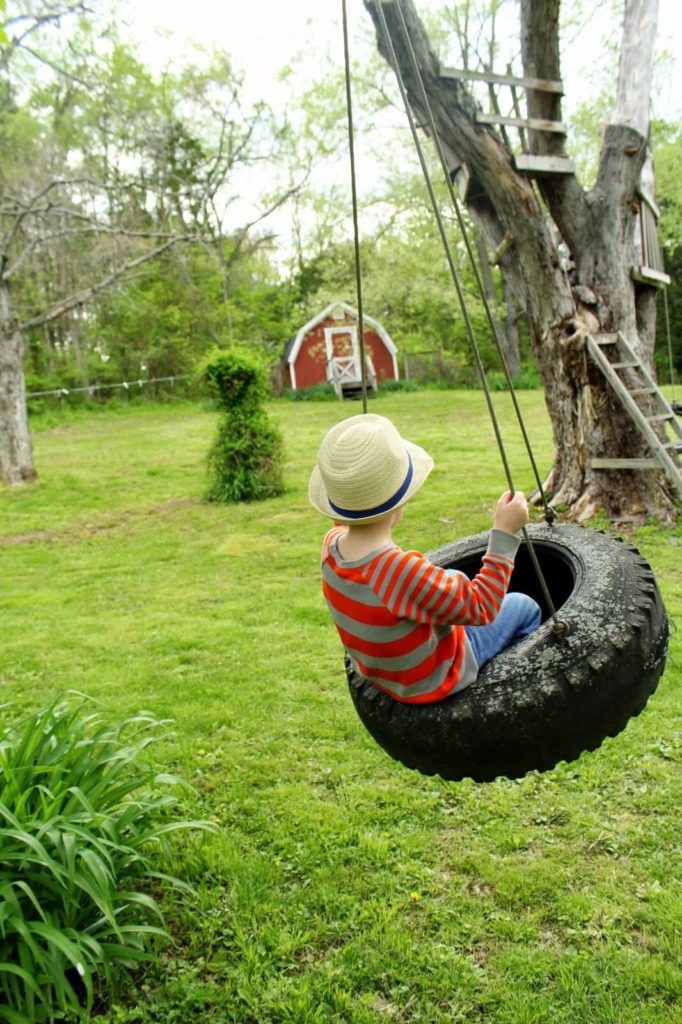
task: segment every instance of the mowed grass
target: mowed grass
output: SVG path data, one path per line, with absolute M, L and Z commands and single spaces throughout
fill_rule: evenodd
M 216 822 L 216 834 L 179 841 L 173 871 L 195 883 L 195 899 L 165 906 L 175 943 L 164 948 L 159 966 L 139 972 L 101 1012 L 100 1024 L 223 1022 L 254 1024 L 449 1022 L 514 1024 L 678 1024 L 682 1018 L 682 900 L 680 890 L 680 723 L 682 709 L 680 639 L 673 635 L 666 674 L 644 713 L 598 751 L 548 773 L 481 785 L 420 777 L 392 761 L 366 735 L 347 694 L 340 647 L 319 592 L 318 553 L 325 524 L 307 504 L 307 480 L 322 434 L 338 418 L 360 411 L 349 405 L 276 402 L 270 408 L 286 439 L 286 494 L 256 505 L 223 507 L 203 503 L 205 457 L 217 419 L 197 406 L 143 407 L 85 415 L 33 434 L 39 478 L 35 487 L 0 492 L 1 619 L 0 697 L 11 717 L 73 690 L 93 696 L 114 719 L 144 708 L 174 720 L 162 758 L 196 784 L 198 801 L 189 810 Z M 494 503 L 506 485 L 481 393 L 423 392 L 379 398 L 372 406 L 436 456 L 436 468 L 401 524 L 398 542 L 425 550 L 489 526 Z M 681 536 L 652 524 L 639 532 L 637 544 L 653 565 L 672 620 L 682 615 Z M 519 395 L 542 473 L 551 463 L 551 433 L 540 392 Z M 530 490 L 534 482 L 505 396 L 497 397 L 516 487 Z

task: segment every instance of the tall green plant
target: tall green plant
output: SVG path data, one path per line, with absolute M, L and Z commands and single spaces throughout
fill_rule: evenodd
M 165 724 L 144 712 L 112 726 L 97 712 L 86 713 L 83 703 L 55 702 L 7 730 L 0 739 L 0 1021 L 10 1024 L 36 1024 L 63 1018 L 88 1021 L 97 988 L 113 984 L 115 971 L 155 957 L 148 947 L 156 937 L 168 938 L 160 908 L 150 888 L 190 891 L 185 883 L 159 870 L 160 855 L 168 854 L 167 837 L 173 830 L 207 826 L 202 823 L 176 819 L 178 798 L 167 788 L 181 784 L 174 776 L 156 774 L 143 755 Z
M 263 404 L 269 392 L 265 371 L 249 354 L 232 350 L 214 350 L 203 364 L 202 373 L 210 394 L 222 414 L 216 437 L 208 456 L 210 482 L 207 494 L 208 500 L 231 503 L 264 499 L 281 494 L 283 490 L 282 469 L 283 446 L 280 432 L 270 422 Z

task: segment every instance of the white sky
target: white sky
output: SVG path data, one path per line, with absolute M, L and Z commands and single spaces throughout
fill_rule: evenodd
M 118 0 L 115 17 L 128 23 L 130 38 L 139 44 L 143 60 L 157 72 L 187 56 L 197 64 L 197 52 L 191 48 L 192 41 L 208 49 L 214 46 L 230 54 L 235 66 L 246 74 L 243 98 L 248 102 L 262 99 L 276 110 L 286 104 L 286 91 L 278 80 L 279 70 L 293 61 L 299 81 L 320 80 L 326 68 L 340 69 L 343 65 L 342 0 L 228 0 L 221 4 L 212 0 Z M 614 65 L 613 57 L 604 52 L 603 41 L 618 44 L 621 23 L 611 12 L 612 0 L 593 0 L 586 22 L 569 33 L 562 54 L 562 76 L 565 88 L 564 116 L 570 116 L 572 106 L 600 93 L 603 81 L 603 68 Z M 671 121 L 682 117 L 682 19 L 678 18 L 679 0 L 659 0 L 658 54 L 666 51 L 671 55 L 657 75 L 653 114 Z M 352 58 L 362 61 L 363 53 L 375 53 L 373 24 L 361 0 L 347 0 Z M 368 184 L 370 176 L 378 173 L 375 160 L 357 147 L 358 182 Z M 275 228 L 286 248 L 291 225 L 284 210 L 267 223 Z M 509 37 L 513 56 L 519 50 L 514 38 L 518 28 L 516 5 L 511 3 Z M 343 154 L 343 169 L 328 167 L 329 181 L 348 176 L 347 154 Z M 247 219 L 246 205 L 233 207 L 235 215 Z M 431 0 L 434 11 L 442 7 L 445 0 Z M 416 0 L 421 11 L 429 5 L 423 0 Z
M 248 94 L 276 104 L 278 95 L 277 74 L 282 66 L 298 56 L 313 65 L 310 55 L 316 55 L 318 68 L 323 68 L 326 61 L 342 62 L 341 0 L 251 0 L 229 0 L 221 5 L 214 0 L 123 0 L 117 7 L 117 13 L 130 23 L 131 36 L 143 44 L 143 56 L 151 63 L 155 60 L 160 66 L 180 55 L 189 39 L 209 47 L 215 44 L 230 53 L 236 65 L 246 71 Z M 609 12 L 611 4 L 603 0 L 594 0 L 589 19 L 562 56 L 562 73 L 568 101 L 589 97 L 591 72 L 603 64 L 605 58 L 599 46 L 603 36 L 617 39 L 620 27 Z M 659 94 L 655 99 L 657 112 L 673 118 L 682 112 L 682 20 L 679 16 L 679 0 L 659 0 L 658 50 L 669 50 L 678 58 L 659 84 Z M 360 0 L 347 0 L 352 55 L 362 55 L 362 37 L 372 39 L 371 19 Z M 423 1 L 417 5 L 423 10 L 430 5 L 436 10 L 444 5 L 443 0 L 434 0 L 430 4 Z

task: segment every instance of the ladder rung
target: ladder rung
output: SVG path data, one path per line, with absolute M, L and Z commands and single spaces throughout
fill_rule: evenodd
M 655 387 L 649 387 L 647 388 L 642 388 L 630 389 L 629 393 L 634 396 L 634 395 L 655 394 L 657 390 Z
M 595 336 L 595 340 L 599 345 L 604 346 L 609 345 L 618 344 L 618 338 L 617 334 L 603 334 Z
M 661 421 L 672 420 L 673 418 L 672 414 L 667 413 L 663 414 L 652 416 L 645 417 L 650 422 Z
M 624 361 L 626 362 L 615 363 L 611 364 L 612 368 L 614 369 L 633 368 L 638 367 L 641 365 L 639 361 Z
M 626 470 L 663 469 L 656 459 L 642 458 L 595 458 L 591 460 L 591 465 L 593 469 L 606 470 L 610 469 L 617 470 Z

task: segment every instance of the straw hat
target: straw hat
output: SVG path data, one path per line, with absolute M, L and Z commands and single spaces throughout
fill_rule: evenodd
M 323 440 L 309 484 L 309 498 L 314 507 L 323 514 L 339 522 L 353 523 L 370 522 L 406 503 L 416 494 L 433 467 L 433 459 L 420 447 L 403 439 L 394 425 L 385 417 L 373 413 L 349 417 L 332 427 Z

